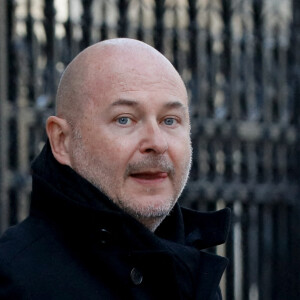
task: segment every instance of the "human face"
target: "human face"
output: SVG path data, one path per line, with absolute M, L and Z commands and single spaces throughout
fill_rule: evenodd
M 185 88 L 178 75 L 166 73 L 162 76 L 152 71 L 143 75 L 132 68 L 130 71 L 115 73 L 93 86 L 93 99 L 84 111 L 84 116 L 78 123 L 72 141 L 71 166 L 80 174 L 91 182 L 102 191 L 116 204 L 128 213 L 138 219 L 153 218 L 163 218 L 170 212 L 180 195 L 188 177 L 191 157 L 190 129 L 187 99 Z

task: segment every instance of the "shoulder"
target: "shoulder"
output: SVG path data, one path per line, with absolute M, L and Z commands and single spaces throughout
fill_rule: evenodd
M 46 235 L 47 229 L 45 225 L 41 220 L 29 217 L 26 220 L 19 224 L 11 227 L 4 233 L 0 239 L 0 264 L 10 264 L 19 257 L 26 254 L 26 250 L 33 247 Z
M 29 299 L 26 290 L 25 279 L 30 277 L 30 275 L 35 258 L 34 251 L 31 250 L 39 247 L 40 241 L 46 236 L 45 227 L 41 222 L 33 218 L 28 218 L 23 222 L 15 226 L 11 227 L 4 233 L 0 239 L 0 299 Z

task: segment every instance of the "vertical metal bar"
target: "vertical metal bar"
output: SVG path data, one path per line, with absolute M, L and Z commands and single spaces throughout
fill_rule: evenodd
M 250 239 L 249 238 L 249 226 L 251 221 L 249 217 L 249 203 L 245 203 L 243 206 L 243 212 L 241 217 L 242 221 L 241 220 L 242 230 L 242 265 L 243 269 L 242 274 L 242 286 L 240 287 L 242 290 L 242 299 L 248 299 L 249 295 L 249 288 L 250 284 L 249 279 L 249 266 L 251 259 L 249 243 Z
M 46 34 L 46 46 L 45 48 L 47 60 L 47 64 L 45 69 L 44 76 L 45 93 L 50 97 L 52 105 L 54 106 L 55 88 L 56 87 L 55 80 L 55 15 L 54 0 L 45 0 L 44 13 L 44 26 Z
M 30 103 L 34 103 L 35 99 L 35 81 L 36 83 L 35 76 L 35 61 L 34 44 L 33 46 L 34 41 L 33 22 L 33 18 L 31 12 L 31 0 L 28 0 L 27 5 L 27 12 L 26 27 L 27 31 L 26 40 L 26 45 L 28 61 L 27 61 L 29 72 L 28 76 L 29 80 L 27 81 L 28 91 L 28 99 Z
M 298 228 L 299 221 L 299 215 L 297 216 L 297 211 L 295 214 L 295 204 L 288 206 L 288 234 L 289 238 L 288 243 L 288 269 L 289 271 L 287 279 L 289 283 L 289 299 L 300 299 L 300 288 L 299 283 L 300 285 L 299 266 L 300 262 L 299 255 L 300 244 L 299 243 L 299 237 L 295 236 L 295 232 Z M 295 223 L 295 216 L 298 217 L 297 221 Z M 298 210 L 296 206 L 296 211 Z
M 274 240 L 272 252 L 273 258 L 272 265 L 273 263 L 272 281 L 271 279 L 272 285 L 271 283 L 272 289 L 271 288 L 272 295 L 272 299 L 276 300 L 280 300 L 280 299 L 277 295 L 279 291 L 277 289 L 278 286 L 282 287 L 282 282 L 280 282 L 279 277 L 279 268 L 280 262 L 278 261 L 280 258 L 278 254 L 279 248 L 281 241 L 282 237 L 279 234 L 278 213 L 278 209 L 277 205 L 274 205 L 272 220 L 273 218 L 273 229 L 274 227 L 273 238 Z
M 235 278 L 234 269 L 234 246 L 235 238 L 233 232 L 233 230 L 231 230 L 228 237 L 226 245 L 226 255 L 229 259 L 229 264 L 226 270 L 226 293 L 225 297 L 229 300 L 234 299 L 234 283 L 235 285 L 234 276 Z M 232 228 L 234 228 L 236 220 L 236 218 L 234 214 L 233 217 Z M 234 205 L 231 203 L 226 206 L 229 207 L 234 213 L 233 209 Z
M 91 8 L 93 0 L 86 0 L 82 2 L 83 6 L 82 25 L 82 36 L 83 36 L 81 44 L 81 48 L 83 49 L 87 47 L 91 44 L 92 40 L 91 36 L 92 30 L 91 31 L 93 21 L 92 19 L 92 15 Z
M 216 151 L 215 142 L 212 140 L 210 140 L 208 144 L 208 148 L 209 158 L 208 162 L 209 166 L 209 171 L 208 175 L 209 181 L 213 182 L 215 180 L 216 176 L 216 168 L 215 159 Z
M 164 51 L 164 30 L 165 32 L 164 23 L 165 4 L 165 0 L 158 0 L 156 1 L 155 2 L 155 22 L 154 33 L 154 45 L 157 50 L 163 53 Z
M 290 118 L 288 110 L 288 91 L 287 70 L 288 66 L 287 53 L 287 46 L 285 45 L 281 45 L 279 41 L 279 50 L 278 48 L 279 54 L 278 52 L 279 59 L 278 63 L 279 67 L 279 72 L 277 72 L 278 93 L 278 105 L 279 123 L 285 124 L 288 123 Z
M 203 100 L 199 104 L 200 91 L 200 87 L 201 83 L 199 71 L 203 74 L 202 82 L 206 80 L 206 66 L 200 66 L 204 69 L 201 70 L 199 67 L 201 57 L 200 53 L 206 55 L 204 50 L 206 45 L 202 45 L 202 51 L 198 52 L 198 32 L 197 15 L 198 17 L 197 1 L 193 0 L 189 0 L 188 12 L 189 18 L 188 34 L 189 40 L 188 68 L 190 69 L 191 73 L 191 78 L 189 83 L 189 87 L 191 91 L 191 110 L 193 114 L 198 115 L 199 113 L 199 117 L 206 117 L 206 98 L 204 93 L 203 96 Z M 206 41 L 203 38 L 202 42 Z
M 270 16 L 266 15 L 271 12 L 267 12 L 266 1 L 262 10 L 266 12 L 264 15 L 263 30 L 262 53 L 262 99 L 263 103 L 262 107 L 263 121 L 270 124 L 272 122 L 273 112 L 272 114 L 273 97 L 274 92 L 275 94 L 273 83 L 272 81 L 274 77 L 273 71 L 274 57 L 273 53 L 274 47 L 272 43 L 272 28 L 268 23 Z
M 172 33 L 172 56 L 173 58 L 172 63 L 179 73 L 181 73 L 181 70 L 179 70 L 180 66 L 179 61 L 179 46 L 178 27 L 178 12 L 177 3 L 174 3 L 173 10 L 174 19 Z
M 231 40 L 230 63 L 230 103 L 231 101 L 230 109 L 232 114 L 231 118 L 235 121 L 241 118 L 241 107 L 240 103 L 241 95 L 241 84 L 240 71 L 241 65 L 240 63 L 242 54 L 241 51 L 241 42 L 242 36 L 240 32 L 236 29 L 241 26 L 240 22 L 241 16 L 240 6 L 240 2 L 237 6 L 232 5 L 233 11 L 231 21 Z M 238 25 L 235 25 L 235 20 L 239 20 Z
M 123 37 L 127 36 L 128 30 L 128 18 L 127 13 L 128 15 L 128 9 L 129 1 L 127 0 L 119 0 L 118 3 L 119 13 L 118 28 L 117 33 L 119 37 Z
M 18 91 L 16 87 L 17 78 L 18 78 L 19 71 L 17 67 L 17 57 L 15 41 L 14 35 L 15 19 L 14 21 L 15 2 L 12 0 L 8 0 L 6 5 L 7 17 L 7 50 L 8 48 L 7 55 L 7 60 L 9 61 L 8 68 L 8 100 L 11 102 L 15 102 L 17 97 Z
M 249 237 L 249 248 L 248 250 L 250 255 L 249 259 L 249 263 L 248 267 L 249 271 L 249 299 L 258 300 L 259 297 L 258 292 L 258 235 L 259 231 L 258 224 L 258 213 L 257 204 L 252 204 L 252 202 L 249 206 L 249 225 L 248 230 L 249 234 L 248 239 Z
M 137 35 L 137 39 L 143 41 L 144 39 L 144 25 L 143 27 L 144 21 L 144 4 L 143 0 L 139 1 L 138 21 L 138 27 L 136 35 Z
M 64 64 L 67 65 L 71 60 L 73 56 L 73 50 L 72 52 L 73 46 L 73 26 L 72 22 L 71 9 L 70 10 L 71 4 L 71 0 L 68 0 L 68 17 L 64 25 L 66 33 L 66 38 L 65 36 L 66 44 L 66 48 L 67 46 L 66 52 L 65 50 L 66 55 L 63 59 Z
M 192 98 L 192 108 L 197 105 L 197 111 L 195 111 L 200 119 L 208 117 L 208 101 L 210 94 L 210 83 L 209 81 L 210 65 L 209 38 L 208 27 L 207 21 L 202 26 L 198 26 L 198 21 L 206 17 L 208 9 L 209 3 L 204 1 L 198 6 L 196 0 L 189 0 L 190 7 L 189 11 L 190 19 L 190 24 L 188 29 L 188 33 L 190 37 L 190 52 L 191 54 L 188 66 L 192 74 L 191 87 L 194 94 Z M 195 50 L 192 49 L 194 43 Z
M 288 294 L 290 289 L 289 286 L 288 275 L 290 271 L 289 270 L 288 259 L 289 261 L 288 236 L 288 229 L 287 231 L 288 225 L 288 212 L 287 208 L 289 206 L 285 203 L 281 203 L 277 205 L 278 209 L 277 219 L 278 229 L 278 234 L 279 240 L 277 252 L 278 256 L 278 271 L 277 276 L 278 284 L 282 285 L 277 294 L 278 299 L 284 299 L 286 296 L 289 300 Z
M 221 54 L 221 62 L 220 60 L 221 65 L 220 66 L 221 72 L 224 76 L 225 86 L 224 91 L 224 95 L 225 99 L 224 99 L 227 110 L 226 112 L 228 117 L 230 118 L 231 116 L 231 110 L 229 109 L 230 105 L 231 98 L 230 95 L 231 89 L 229 89 L 229 83 L 228 81 L 230 77 L 230 73 L 231 57 L 230 53 L 231 49 L 231 30 L 230 26 L 232 14 L 231 4 L 231 0 L 222 0 L 222 9 L 223 31 L 223 51 Z
M 253 32 L 253 26 L 254 20 L 253 22 L 252 8 L 251 1 L 245 1 L 243 2 L 245 17 L 244 21 L 246 29 L 244 35 L 244 49 L 245 61 L 242 65 L 244 81 L 244 87 L 245 109 L 245 114 L 248 120 L 253 120 L 253 121 L 257 120 L 258 115 L 257 112 L 257 108 L 255 98 L 255 81 L 254 72 L 255 60 L 254 56 L 255 52 L 254 50 L 255 46 L 254 41 L 255 40 Z
M 300 113 L 299 115 L 300 107 L 300 100 L 299 102 L 300 96 L 300 50 L 299 52 L 300 46 L 300 2 L 297 0 L 293 0 L 293 17 L 292 28 L 290 54 L 291 57 L 289 66 L 290 70 L 289 82 L 292 89 L 292 98 L 294 106 L 293 108 L 292 115 L 293 115 L 292 122 L 296 124 L 299 129 L 300 123 Z
M 272 254 L 273 244 L 273 239 L 274 233 L 273 235 L 272 210 L 272 204 L 268 203 L 260 206 L 260 216 L 259 245 L 260 249 L 259 254 L 259 258 L 260 262 L 259 267 L 260 272 L 259 273 L 259 291 L 260 299 L 271 299 L 272 291 L 272 280 L 271 280 L 273 272 L 273 263 L 274 259 Z
M 35 38 L 33 26 L 34 26 L 34 20 L 32 16 L 32 0 L 27 0 L 26 31 L 26 35 L 24 38 L 24 44 L 26 61 L 20 63 L 20 76 L 22 81 L 28 92 L 24 93 L 20 92 L 20 96 L 18 100 L 17 128 L 18 134 L 18 156 L 19 160 L 18 169 L 18 175 L 19 181 L 16 187 L 18 191 L 16 207 L 17 208 L 16 215 L 17 221 L 20 222 L 28 216 L 29 206 L 29 202 L 28 191 L 30 187 L 29 183 L 30 157 L 30 153 L 29 140 L 30 136 L 29 125 L 32 121 L 32 115 L 27 108 L 34 106 L 36 98 L 36 70 L 37 62 L 36 58 Z
M 0 234 L 7 228 L 8 224 L 8 186 L 7 167 L 7 152 L 8 154 L 7 145 L 8 138 L 7 131 L 7 115 L 6 110 L 7 98 L 8 94 L 7 87 L 8 82 L 7 79 L 7 30 L 7 20 L 6 16 L 7 12 L 6 0 L 0 0 L 0 64 Z
M 262 111 L 261 108 L 263 99 L 262 86 L 262 42 L 263 24 L 262 11 L 263 1 L 259 0 L 253 0 L 252 11 L 253 11 L 254 33 L 254 55 L 253 59 L 255 60 L 254 65 L 254 70 L 255 92 L 255 97 L 256 107 L 258 107 L 256 119 L 260 119 L 262 115 Z
M 210 1 L 210 10 L 208 14 L 209 18 L 209 34 L 211 38 L 211 51 L 210 74 L 210 83 L 211 97 L 207 100 L 210 108 L 210 117 L 215 118 L 222 119 L 226 117 L 226 110 L 224 104 L 224 88 L 223 77 L 221 71 L 221 54 L 223 50 L 223 39 L 222 35 L 224 28 L 222 17 L 223 17 L 222 11 L 219 1 Z M 219 26 L 214 26 L 215 23 L 219 23 Z
M 242 244 L 242 228 L 241 219 L 243 212 L 243 210 L 242 205 L 240 201 L 238 201 L 234 203 L 233 210 L 236 217 L 236 221 L 232 228 L 234 237 L 233 245 L 234 251 L 233 250 L 234 257 L 233 255 L 234 261 L 234 299 L 237 300 L 242 300 L 243 280 L 243 262 L 242 257 L 243 259 Z
M 102 22 L 100 32 L 101 30 L 101 39 L 104 40 L 108 38 L 108 32 L 107 17 L 107 2 L 104 0 L 102 3 L 102 8 L 101 6 L 102 12 Z
M 18 150 L 19 142 L 19 134 L 17 130 L 18 126 L 18 98 L 20 94 L 19 85 L 20 70 L 18 64 L 17 41 L 15 32 L 16 24 L 15 8 L 17 4 L 15 1 L 9 0 L 6 7 L 7 11 L 7 50 L 8 72 L 8 101 L 11 107 L 6 111 L 8 112 L 7 119 L 7 141 L 8 151 L 7 155 L 8 159 L 8 167 L 6 171 L 10 174 L 7 190 L 8 199 L 9 203 L 7 207 L 8 209 L 8 221 L 9 225 L 15 224 L 17 221 L 17 204 L 19 191 L 17 189 L 17 173 L 19 165 L 19 154 Z
M 295 147 L 296 157 L 296 161 L 295 161 L 297 168 L 294 176 L 297 181 L 298 185 L 298 194 L 300 194 L 299 190 L 300 188 L 300 133 L 300 113 L 299 115 L 300 107 L 300 50 L 300 4 L 299 0 L 293 0 L 292 4 L 293 6 L 292 38 L 291 43 L 292 58 L 290 66 L 291 70 L 291 86 L 293 94 L 292 96 L 294 104 L 293 119 L 295 125 L 298 132 L 298 138 Z M 292 228 L 292 234 L 293 274 L 293 297 L 290 299 L 300 299 L 300 278 L 299 274 L 300 266 L 300 232 L 299 228 L 300 212 L 300 195 L 295 201 L 295 207 L 293 208 L 292 223 L 291 230 Z
M 195 141 L 193 149 L 193 154 L 197 154 L 197 156 L 193 163 L 194 170 L 195 174 L 191 174 L 191 178 L 195 180 L 195 179 L 202 178 L 207 178 L 209 170 L 209 157 L 208 144 L 206 139 L 202 138 L 199 137 L 198 141 Z

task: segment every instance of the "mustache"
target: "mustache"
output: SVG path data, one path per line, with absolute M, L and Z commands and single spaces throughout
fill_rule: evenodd
M 137 173 L 141 173 L 150 169 L 157 169 L 163 172 L 170 173 L 168 174 L 173 175 L 175 173 L 175 169 L 173 164 L 164 156 L 158 156 L 160 157 L 154 156 L 147 156 L 142 160 L 137 162 L 129 163 L 126 168 L 125 173 L 125 177 L 129 176 L 130 174 Z

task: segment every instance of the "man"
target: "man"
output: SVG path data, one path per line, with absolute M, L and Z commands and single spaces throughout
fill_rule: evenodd
M 187 181 L 191 162 L 190 129 L 187 92 L 182 79 L 167 59 L 153 48 L 139 41 L 128 39 L 114 39 L 98 43 L 81 52 L 69 65 L 63 75 L 57 91 L 56 115 L 48 118 L 46 128 L 49 140 L 32 167 L 33 183 L 31 210 L 29 218 L 6 232 L 0 241 L 0 299 L 210 299 L 220 299 L 219 281 L 227 264 L 227 259 L 199 250 L 224 243 L 228 231 L 229 213 L 227 209 L 213 213 L 199 213 L 181 208 L 176 203 Z

